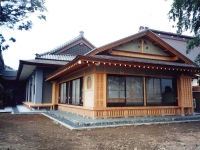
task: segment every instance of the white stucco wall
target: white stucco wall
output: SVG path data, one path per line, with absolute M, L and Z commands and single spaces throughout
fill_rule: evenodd
M 84 81 L 85 95 L 85 102 L 84 106 L 87 107 L 94 107 L 94 75 L 92 74 L 84 77 Z M 89 76 L 91 79 L 91 88 L 88 89 L 88 80 Z
M 197 79 L 193 79 L 192 84 L 192 86 L 198 86 Z

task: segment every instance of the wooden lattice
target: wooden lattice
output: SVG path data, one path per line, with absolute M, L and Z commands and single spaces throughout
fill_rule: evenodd
M 179 85 L 178 83 L 179 89 L 178 87 L 179 93 L 178 91 L 179 95 L 180 106 L 185 107 L 193 107 L 192 95 L 192 91 L 191 78 L 190 76 L 181 76 L 179 79 Z
M 95 95 L 96 107 L 103 107 L 104 101 L 104 93 L 105 95 L 104 88 L 105 90 L 104 85 L 104 74 L 96 74 L 96 81 L 95 79 L 96 83 L 95 82 L 96 86 L 95 93 L 96 91 Z

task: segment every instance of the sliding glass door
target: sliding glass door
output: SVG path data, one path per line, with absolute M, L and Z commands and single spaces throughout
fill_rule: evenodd
M 107 102 L 107 106 L 139 106 L 143 105 L 143 78 L 141 77 L 122 76 L 111 75 L 108 75 L 107 80 L 108 81 L 107 86 L 108 91 Z
M 143 78 L 141 77 L 135 77 L 127 76 L 126 79 L 126 105 L 135 106 L 142 106 L 144 102 L 143 101 Z
M 161 87 L 161 82 L 159 78 L 148 78 L 147 76 L 146 81 L 146 91 L 147 105 L 161 105 L 162 96 Z
M 107 105 L 108 107 L 117 106 L 144 106 L 144 97 L 146 97 L 145 102 L 146 100 L 146 106 L 177 106 L 177 98 L 176 100 L 177 94 L 177 81 L 175 77 L 174 79 L 168 78 L 160 78 L 144 77 L 130 76 L 108 75 L 107 78 Z
M 107 82 L 108 94 L 107 105 L 110 106 L 118 106 L 125 105 L 125 78 L 122 76 L 115 76 L 109 75 L 107 78 L 108 84 Z
M 81 87 L 80 79 L 75 79 L 77 80 L 73 80 L 72 83 L 72 104 L 75 105 L 79 105 L 81 102 L 81 97 L 80 92 L 81 94 L 81 90 L 80 85 Z
M 70 81 L 60 84 L 59 101 L 59 103 L 68 104 L 77 105 L 81 105 L 82 103 L 82 78 L 80 78 Z

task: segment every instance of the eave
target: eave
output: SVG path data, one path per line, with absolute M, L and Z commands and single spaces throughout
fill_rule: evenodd
M 45 81 L 49 81 L 56 80 L 65 75 L 71 73 L 87 66 L 96 66 L 103 65 L 101 66 L 120 67 L 125 67 L 141 69 L 160 70 L 166 71 L 170 70 L 175 71 L 180 71 L 185 72 L 185 75 L 188 75 L 193 76 L 200 73 L 200 68 L 198 68 L 192 65 L 182 64 L 179 65 L 178 63 L 170 63 L 162 64 L 156 61 L 157 60 L 153 61 L 156 63 L 149 63 L 144 60 L 148 60 L 146 59 L 142 59 L 145 61 L 136 61 L 126 60 L 126 61 L 118 59 L 112 60 L 104 58 L 96 58 L 88 56 L 80 56 L 75 60 L 66 65 L 56 71 L 48 77 L 47 77 Z
M 25 78 L 29 78 L 28 77 L 35 69 L 35 68 L 39 66 L 40 67 L 45 67 L 58 68 L 68 63 L 66 61 L 65 64 L 61 65 L 63 64 L 59 64 L 55 62 L 62 62 L 60 61 L 54 60 L 55 63 L 53 64 L 54 63 L 48 64 L 46 63 L 32 62 L 29 60 L 20 60 L 19 64 L 18 73 L 17 71 L 17 76 L 16 80 L 21 80 L 20 78 L 20 77 L 22 74 L 23 69 L 25 69 L 25 72 L 23 72 L 27 74 L 24 76 L 28 76 Z M 27 66 L 28 68 L 28 69 L 26 72 Z M 24 77 L 22 80 L 25 80 Z M 46 61 L 48 61 L 47 59 Z M 25 66 L 26 68 L 24 68 Z

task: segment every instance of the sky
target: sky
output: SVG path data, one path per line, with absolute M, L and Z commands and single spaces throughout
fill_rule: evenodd
M 45 21 L 37 19 L 34 15 L 30 17 L 34 25 L 30 31 L 24 31 L 0 29 L 3 34 L 8 37 L 13 37 L 17 40 L 15 43 L 9 43 L 10 46 L 8 50 L 3 51 L 3 56 L 5 64 L 17 70 L 19 65 L 19 60 L 27 60 L 34 59 L 37 52 L 38 54 L 49 51 L 62 44 L 78 36 L 80 31 L 84 31 L 84 37 L 97 47 L 101 46 L 120 39 L 136 33 L 139 31 L 139 26 L 145 26 L 150 28 L 168 32 L 176 33 L 176 29 L 171 26 L 176 24 L 169 20 L 167 15 L 171 7 L 172 0 L 46 0 L 46 6 L 49 11 L 45 13 L 47 20 Z

